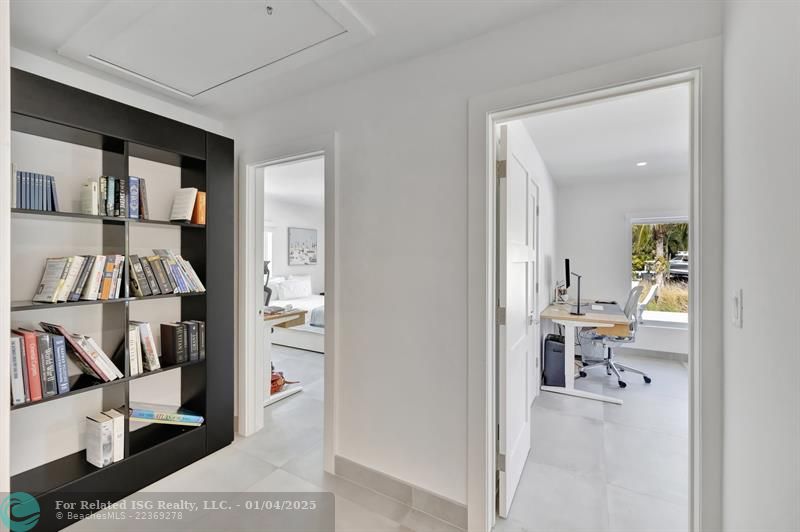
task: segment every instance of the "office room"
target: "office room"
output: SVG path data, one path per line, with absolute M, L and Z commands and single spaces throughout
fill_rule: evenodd
M 533 402 L 530 416 L 531 448 L 514 489 L 514 479 L 508 478 L 506 517 L 498 526 L 558 525 L 566 520 L 574 528 L 606 521 L 612 529 L 649 529 L 669 524 L 671 530 L 686 530 L 689 489 L 689 239 L 691 155 L 691 83 L 678 80 L 662 80 L 651 87 L 629 87 L 625 93 L 607 96 L 599 93 L 578 104 L 567 104 L 515 118 L 501 125 L 499 158 L 506 158 L 507 204 L 501 194 L 499 217 L 506 216 L 506 242 L 499 242 L 501 269 L 504 256 L 510 267 L 500 285 L 507 284 L 506 328 L 499 328 L 501 364 L 506 363 L 506 384 L 498 390 L 505 413 L 500 429 L 512 431 L 514 373 L 513 299 L 518 238 L 524 235 L 529 247 L 528 273 L 539 285 L 528 292 L 532 334 L 541 342 L 540 366 L 529 360 L 528 400 Z M 519 503 L 553 487 L 564 492 L 563 502 Z M 522 449 L 511 431 L 505 460 L 521 462 Z M 570 493 L 586 493 L 582 512 L 569 512 Z M 514 217 L 528 225 L 515 228 Z

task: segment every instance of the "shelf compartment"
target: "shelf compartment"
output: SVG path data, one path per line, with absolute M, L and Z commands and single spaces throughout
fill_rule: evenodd
M 110 386 L 121 384 L 130 380 L 126 377 L 107 382 L 102 382 L 87 375 L 81 375 L 73 382 L 71 382 L 71 388 L 69 392 L 46 397 L 40 400 L 10 406 L 12 411 L 21 409 L 31 407 L 56 400 L 104 388 Z
M 129 458 L 169 443 L 179 438 L 185 438 L 189 439 L 201 436 L 204 438 L 206 426 L 202 425 L 198 427 L 152 423 L 141 428 L 130 432 L 129 437 L 130 441 L 129 448 Z M 204 447 L 204 443 L 200 444 Z
M 94 483 L 92 477 L 107 473 L 113 474 L 122 469 L 148 467 L 147 463 L 131 461 L 129 457 L 99 469 L 85 460 L 85 449 L 71 454 L 12 476 L 10 480 L 12 491 L 23 491 L 38 497 L 54 491 L 72 487 L 68 491 L 91 491 L 93 486 L 103 482 Z M 162 425 L 155 429 L 151 425 L 130 433 L 131 455 L 146 452 L 157 447 L 165 447 L 160 456 L 153 456 L 153 463 L 157 469 L 154 473 L 159 479 L 198 459 L 194 454 L 204 455 L 205 426 L 195 427 L 186 427 Z M 183 454 L 173 453 L 171 447 L 175 447 L 175 451 L 193 451 Z M 108 482 L 113 482 L 113 478 L 108 475 Z M 113 488 L 102 491 L 114 492 Z
M 79 213 L 59 211 L 48 211 L 12 208 L 11 211 L 13 215 L 17 215 L 39 217 L 64 218 L 82 221 L 100 222 L 104 223 L 117 225 L 132 224 L 142 224 L 168 226 L 186 228 L 205 229 L 207 225 L 165 220 L 155 220 L 94 215 Z
M 152 375 L 166 372 L 177 369 L 201 364 L 205 363 L 205 359 L 200 360 L 188 361 L 187 362 L 161 367 L 160 369 L 149 371 L 145 371 L 142 373 L 131 377 L 127 380 L 136 380 L 147 377 Z

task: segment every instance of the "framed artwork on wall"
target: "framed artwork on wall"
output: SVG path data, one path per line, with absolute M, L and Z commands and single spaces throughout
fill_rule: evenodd
M 317 265 L 317 229 L 311 229 L 288 227 L 288 262 L 290 266 L 307 265 Z

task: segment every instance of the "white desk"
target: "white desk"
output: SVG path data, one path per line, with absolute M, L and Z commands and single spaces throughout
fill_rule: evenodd
M 555 323 L 564 326 L 564 339 L 565 343 L 564 356 L 564 365 L 565 383 L 564 387 L 541 385 L 542 390 L 600 401 L 622 405 L 623 401 L 617 398 L 594 393 L 574 388 L 575 372 L 575 351 L 576 329 L 586 327 L 604 328 L 609 334 L 627 334 L 629 321 L 622 311 L 617 305 L 613 305 L 613 311 L 608 313 L 610 305 L 604 304 L 604 312 L 593 312 L 591 302 L 581 302 L 581 311 L 586 313 L 580 316 L 570 314 L 571 304 L 551 304 L 540 315 L 540 319 L 548 319 Z

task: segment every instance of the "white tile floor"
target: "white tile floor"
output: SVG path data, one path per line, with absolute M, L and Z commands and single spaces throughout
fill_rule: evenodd
M 300 380 L 304 387 L 303 391 L 265 408 L 265 428 L 249 438 L 236 437 L 233 444 L 147 487 L 146 492 L 231 492 L 248 491 L 271 492 L 323 491 L 335 493 L 335 530 L 345 532 L 393 532 L 424 531 L 459 532 L 456 528 L 418 511 L 413 510 L 385 496 L 324 472 L 323 467 L 323 354 L 275 346 L 272 351 L 276 369 L 283 372 L 288 380 Z M 114 530 L 136 530 L 135 523 L 115 523 Z M 78 522 L 68 530 L 81 530 L 86 526 Z
M 646 357 L 618 356 L 619 361 L 648 372 L 654 381 L 646 385 L 638 375 L 624 374 L 629 387 L 620 390 L 614 377 L 607 377 L 602 370 L 593 370 L 587 378 L 576 381 L 576 387 L 625 399 L 621 406 L 545 392 L 538 397 L 532 410 L 533 445 L 508 520 L 498 519 L 495 531 L 579 531 L 682 532 L 688 530 L 688 373 L 686 365 L 679 362 Z
M 533 410 L 533 446 L 508 520 L 498 519 L 496 531 L 637 531 L 677 532 L 687 530 L 688 472 L 688 440 L 687 371 L 682 363 L 655 359 L 626 357 L 627 363 L 650 371 L 654 382 L 646 387 L 640 379 L 630 377 L 628 389 L 621 390 L 601 372 L 579 381 L 577 386 L 623 397 L 626 403 L 621 407 L 544 392 L 536 401 Z M 322 440 L 323 412 L 322 394 L 323 356 L 315 353 L 277 347 L 273 351 L 277 369 L 285 372 L 287 379 L 301 381 L 305 390 L 265 409 L 265 429 L 250 438 L 236 438 L 233 444 L 146 488 L 149 492 L 214 491 L 331 491 L 336 497 L 336 530 L 344 532 L 423 531 L 459 532 L 449 525 L 370 490 L 323 472 Z M 115 523 L 115 530 L 125 530 L 125 523 Z M 69 529 L 81 530 L 80 523 Z

